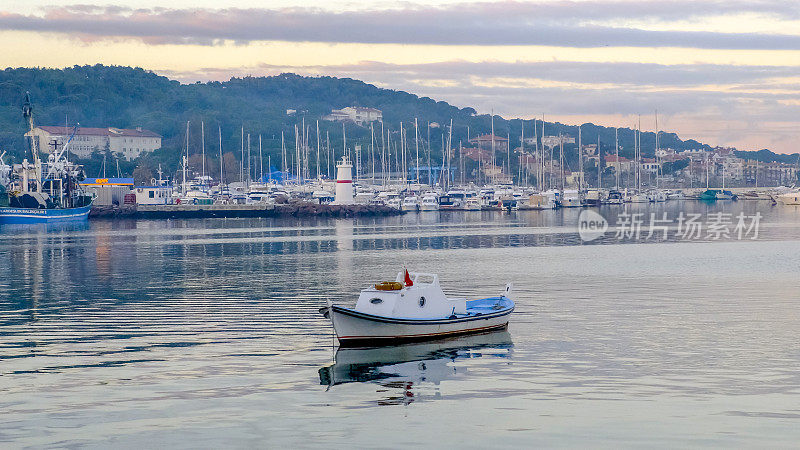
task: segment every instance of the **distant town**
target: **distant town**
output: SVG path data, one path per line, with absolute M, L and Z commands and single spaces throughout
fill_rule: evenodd
M 737 157 L 733 148 L 720 147 L 677 150 L 672 148 L 657 148 L 653 157 L 642 157 L 640 149 L 638 160 L 620 155 L 621 147 L 595 144 L 582 144 L 578 162 L 572 161 L 564 146 L 575 148 L 578 137 L 566 135 L 538 135 L 516 139 L 517 145 L 509 149 L 511 138 L 488 134 L 469 136 L 467 142 L 442 143 L 442 160 L 433 166 L 430 154 L 431 143 L 423 137 L 403 136 L 399 147 L 380 138 L 373 138 L 371 143 L 355 141 L 348 150 L 356 164 L 356 179 L 402 179 L 437 185 L 442 173 L 449 173 L 452 181 L 510 184 L 536 183 L 575 188 L 585 185 L 631 187 L 651 186 L 676 187 L 700 187 L 706 185 L 737 187 L 791 185 L 798 181 L 798 163 L 767 162 Z M 90 158 L 93 154 L 109 153 L 122 160 L 131 161 L 161 148 L 162 136 L 146 129 L 98 128 L 90 128 L 42 125 L 24 135 L 36 139 L 43 150 L 62 148 L 74 131 L 69 153 L 80 159 Z M 322 168 L 318 174 L 313 169 L 316 162 L 301 161 L 300 174 L 293 173 L 297 164 L 292 153 L 284 148 L 282 161 L 270 161 L 284 176 L 331 177 L 332 162 L 328 140 L 322 143 Z M 333 110 L 320 118 L 324 121 L 347 123 L 370 129 L 382 123 L 383 111 L 373 108 L 353 106 Z M 306 147 L 297 152 L 298 158 L 313 160 L 316 156 L 314 144 L 298 137 L 298 146 Z M 212 179 L 215 173 L 199 173 L 200 168 L 191 166 L 192 177 L 209 175 Z M 425 128 L 441 128 L 440 123 L 427 123 Z M 299 115 L 297 110 L 287 109 L 287 116 Z M 419 134 L 407 124 L 405 133 Z M 259 178 L 254 171 L 249 179 Z M 398 160 L 397 151 L 404 153 Z

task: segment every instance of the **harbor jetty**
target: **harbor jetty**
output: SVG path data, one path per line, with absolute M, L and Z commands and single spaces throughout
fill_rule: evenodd
M 322 204 L 298 201 L 282 204 L 217 204 L 207 205 L 187 204 L 103 206 L 93 207 L 89 215 L 91 219 L 113 219 L 122 218 L 145 219 L 223 218 L 262 217 L 291 217 L 304 218 L 313 217 L 342 218 L 380 216 L 390 216 L 404 214 L 401 210 L 383 205 L 360 205 L 356 204 L 346 205 Z

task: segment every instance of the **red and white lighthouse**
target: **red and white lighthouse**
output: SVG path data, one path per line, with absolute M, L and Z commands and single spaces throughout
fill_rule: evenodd
M 354 203 L 354 192 L 352 180 L 352 165 L 347 157 L 343 156 L 341 161 L 337 166 L 337 174 L 334 205 L 349 205 Z

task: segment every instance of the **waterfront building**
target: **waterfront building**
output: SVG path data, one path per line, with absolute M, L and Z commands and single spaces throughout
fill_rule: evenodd
M 134 178 L 86 178 L 79 184 L 89 193 L 94 194 L 93 206 L 118 206 L 124 204 L 125 195 L 130 193 L 134 183 Z
M 79 127 L 69 148 L 69 152 L 79 158 L 84 159 L 91 157 L 92 153 L 108 151 L 127 160 L 133 160 L 141 155 L 161 148 L 162 135 L 138 127 L 134 129 L 106 128 L 89 128 Z M 45 152 L 51 152 L 56 149 L 60 149 L 68 140 L 74 129 L 70 127 L 54 126 L 38 126 L 24 135 L 38 141 L 38 148 Z

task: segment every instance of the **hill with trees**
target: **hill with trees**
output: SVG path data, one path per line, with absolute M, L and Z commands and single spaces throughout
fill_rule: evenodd
M 24 93 L 30 90 L 37 125 L 79 124 L 85 127 L 145 128 L 163 136 L 162 149 L 131 162 L 114 160 L 114 155 L 96 154 L 85 162 L 88 177 L 101 174 L 104 158 L 108 176 L 116 175 L 117 162 L 123 175 L 136 174 L 137 180 L 147 180 L 160 165 L 166 174 L 174 174 L 186 145 L 186 125 L 189 121 L 188 151 L 192 165 L 199 166 L 201 147 L 200 122 L 205 126 L 206 167 L 210 173 L 219 174 L 219 146 L 221 141 L 226 182 L 238 179 L 243 131 L 251 136 L 251 152 L 256 155 L 260 135 L 264 160 L 280 166 L 281 132 L 290 154 L 295 154 L 295 127 L 303 123 L 311 126 L 309 144 L 316 150 L 316 121 L 333 109 L 349 106 L 373 107 L 382 110 L 387 134 L 397 146 L 400 123 L 404 123 L 409 142 L 414 140 L 414 118 L 419 122 L 422 153 L 435 164 L 442 160 L 443 139 L 451 119 L 453 124 L 453 146 L 467 142 L 468 137 L 491 132 L 491 116 L 477 114 L 473 108 L 461 108 L 406 92 L 384 89 L 354 79 L 329 77 L 306 77 L 288 73 L 269 77 L 233 78 L 225 82 L 183 84 L 140 68 L 94 65 L 61 69 L 11 68 L 0 71 L 0 151 L 6 150 L 12 160 L 19 162 L 27 150 L 23 135 L 26 130 L 19 111 Z M 329 142 L 334 155 L 342 155 L 342 133 L 346 132 L 348 147 L 358 144 L 367 149 L 371 139 L 370 129 L 349 122 L 344 131 L 341 123 L 320 121 L 322 146 Z M 527 137 L 533 136 L 533 120 L 507 119 L 494 116 L 495 135 L 511 138 L 512 148 L 518 146 L 523 126 Z M 583 124 L 582 133 L 585 144 L 600 141 L 602 150 L 612 151 L 614 144 L 614 128 Z M 681 140 L 675 133 L 661 132 L 658 137 L 662 146 L 681 150 L 710 147 L 693 140 Z M 577 126 L 549 122 L 544 124 L 545 135 L 577 135 Z M 622 156 L 633 155 L 634 129 L 620 128 L 619 135 Z M 653 155 L 656 134 L 645 132 L 641 138 L 644 156 Z M 785 157 L 762 150 L 753 156 L 765 160 Z M 576 153 L 573 146 L 566 146 L 568 163 L 574 164 Z M 541 134 L 541 121 L 537 121 L 537 130 Z M 312 150 L 312 166 L 317 155 Z M 296 110 L 296 114 L 287 114 L 287 110 Z M 498 155 L 504 161 L 507 155 Z

